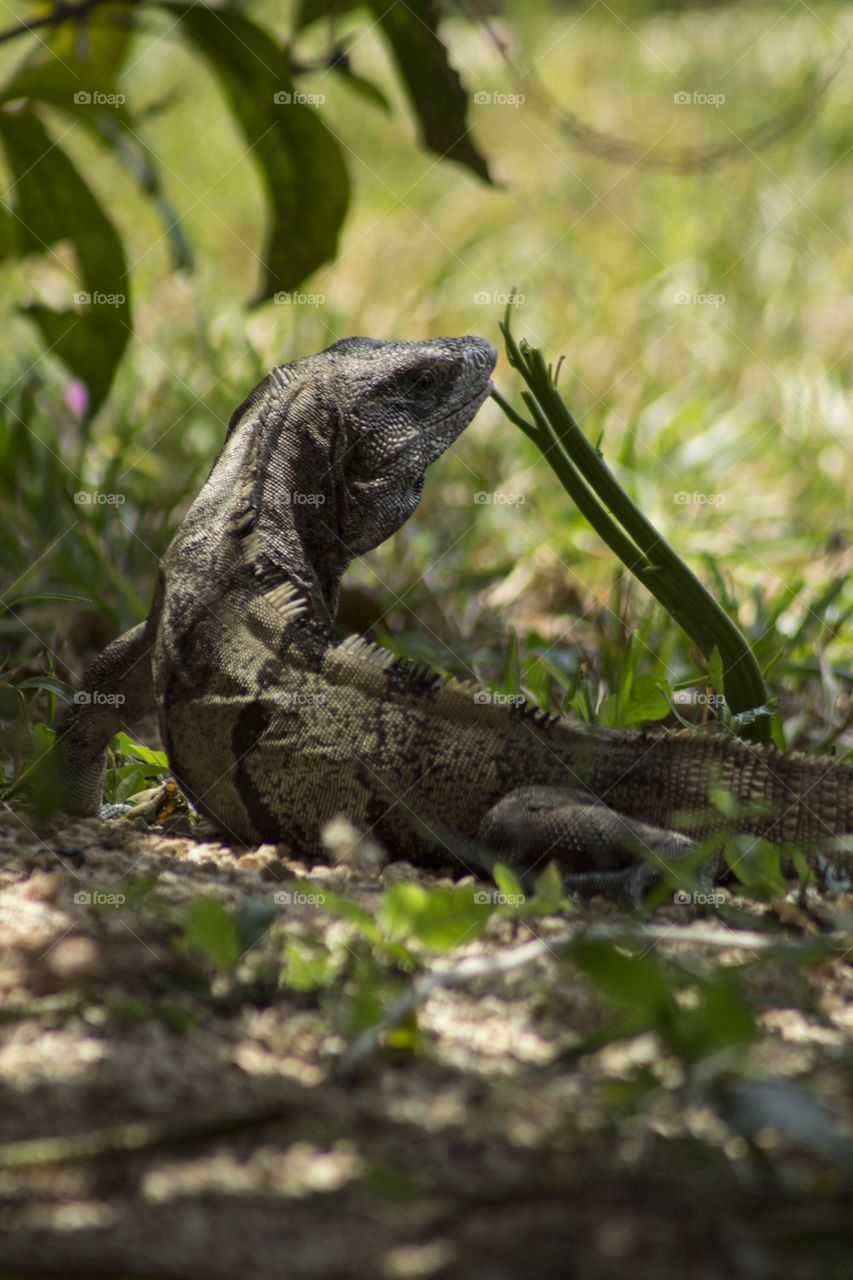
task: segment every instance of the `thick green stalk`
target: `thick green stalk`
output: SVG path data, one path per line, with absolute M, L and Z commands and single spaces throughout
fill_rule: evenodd
M 599 451 L 590 444 L 559 394 L 540 351 L 525 344 L 518 345 L 510 332 L 508 313 L 501 327 L 510 364 L 520 372 L 529 390 L 522 393 L 536 425 L 531 424 L 514 411 L 497 392 L 493 395 L 509 418 L 535 442 L 586 519 L 633 574 L 653 594 L 699 648 L 709 657 L 715 647 L 722 661 L 724 689 L 728 705 L 735 714 L 752 711 L 767 704 L 767 695 L 760 668 L 744 636 L 719 604 L 621 488 Z M 770 715 L 759 714 L 739 725 L 742 736 L 760 742 L 770 742 Z

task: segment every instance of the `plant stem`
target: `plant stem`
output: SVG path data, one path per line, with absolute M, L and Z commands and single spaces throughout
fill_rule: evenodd
M 520 372 L 529 389 L 521 394 L 533 417 L 534 425 L 522 417 L 496 392 L 492 394 L 508 417 L 535 442 L 584 517 L 625 565 L 658 600 L 707 657 L 716 648 L 721 656 L 725 696 L 733 714 L 753 712 L 766 706 L 767 694 L 760 668 L 746 640 L 732 619 L 627 495 L 597 449 L 586 438 L 560 395 L 540 350 L 515 341 L 510 331 L 509 307 L 501 327 L 510 364 Z M 770 714 L 762 711 L 738 725 L 741 735 L 757 742 L 770 742 Z

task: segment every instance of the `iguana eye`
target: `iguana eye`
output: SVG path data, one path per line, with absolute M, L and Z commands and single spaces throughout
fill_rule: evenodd
M 439 380 L 438 372 L 434 369 L 425 369 L 415 381 L 411 389 L 417 393 L 427 393 L 435 387 Z

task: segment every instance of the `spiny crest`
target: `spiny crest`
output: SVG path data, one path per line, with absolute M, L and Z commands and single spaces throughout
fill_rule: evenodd
M 829 770 L 844 766 L 844 762 L 825 756 L 809 755 L 800 751 L 783 751 L 774 744 L 762 744 L 720 733 L 710 733 L 687 727 L 668 729 L 657 727 L 641 730 L 644 740 L 663 738 L 677 742 L 700 742 L 714 750 L 725 751 L 729 756 L 756 757 L 768 765 L 780 763 L 786 769 L 795 764 L 802 764 L 810 769 L 821 768 Z
M 296 376 L 293 370 L 288 366 L 276 366 L 270 372 L 265 381 L 271 383 L 279 390 L 287 390 Z
M 510 705 L 509 712 L 513 716 L 546 728 L 559 723 L 561 719 L 559 715 L 554 715 L 523 699 L 523 700 Z
M 442 692 L 452 695 L 457 695 L 472 699 L 484 693 L 482 688 L 476 681 L 470 680 L 461 680 L 456 677 L 452 676 L 444 683 Z
M 398 657 L 385 648 L 358 635 L 348 636 L 332 653 L 365 662 L 389 675 L 389 691 L 440 698 L 450 707 L 455 706 L 467 716 L 486 713 L 488 708 L 500 716 L 509 715 L 547 729 L 560 722 L 560 717 L 552 715 L 531 704 L 522 697 L 507 704 L 501 703 L 474 680 L 461 680 L 452 676 L 445 681 L 426 664 Z
M 283 629 L 303 616 L 306 610 L 306 603 L 298 589 L 291 583 L 280 582 L 271 588 L 258 594 L 249 601 L 239 621 L 240 629 L 245 630 L 246 624 L 259 635 L 265 645 L 275 649 L 281 642 Z
M 366 662 L 379 669 L 388 670 L 397 660 L 395 655 L 383 647 L 356 634 L 348 637 L 337 647 L 339 653 Z
M 260 535 L 253 526 L 249 526 L 247 532 L 241 535 L 240 558 L 242 565 L 253 570 L 259 565 L 262 548 L 262 540 Z
M 230 418 L 225 437 L 226 444 L 233 433 L 246 416 L 262 408 L 268 401 L 271 390 L 275 384 L 273 377 L 274 371 L 263 379 L 236 408 Z
M 396 658 L 389 670 L 391 688 L 397 691 L 432 697 L 442 689 L 442 678 L 426 664 L 403 658 Z
M 280 393 L 289 388 L 296 376 L 289 366 L 274 367 L 263 381 L 256 387 L 235 411 L 229 424 L 226 442 L 240 422 L 250 413 L 255 416 L 251 440 L 244 462 L 241 482 L 233 497 L 229 521 L 231 534 L 241 540 L 241 560 L 244 565 L 258 566 L 262 548 L 260 538 L 256 532 L 259 510 L 263 499 L 260 457 L 269 409 L 280 399 Z
M 261 594 L 260 599 L 268 606 L 274 609 L 282 623 L 289 622 L 303 615 L 307 607 L 304 599 L 296 586 L 289 582 L 282 582 Z

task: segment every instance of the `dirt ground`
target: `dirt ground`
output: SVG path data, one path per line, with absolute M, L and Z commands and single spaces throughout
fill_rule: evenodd
M 205 893 L 229 905 L 268 903 L 281 885 L 303 877 L 371 907 L 385 885 L 404 878 L 432 882 L 402 862 L 378 870 L 303 866 L 272 845 L 241 855 L 220 844 L 124 822 L 79 821 L 41 838 L 17 815 L 4 811 L 0 826 L 0 1279 L 25 1276 L 232 1280 L 459 1277 L 493 1280 L 535 1277 L 687 1276 L 698 1279 L 849 1276 L 853 1266 L 850 1056 L 853 984 L 842 959 L 810 971 L 756 970 L 754 982 L 763 995 L 763 1038 L 749 1051 L 752 1072 L 784 1083 L 808 1072 L 834 1118 L 826 1159 L 807 1136 L 763 1134 L 748 1142 L 714 1101 L 687 1089 L 653 1035 L 633 1036 L 578 1055 L 572 1051 L 607 1020 L 600 1001 L 576 967 L 547 952 L 531 967 L 434 991 L 419 1010 L 420 1052 L 382 1049 L 345 1076 L 339 1068 L 346 1043 L 317 992 L 228 983 L 175 943 L 175 911 Z M 534 924 L 496 918 L 462 956 L 487 955 L 566 929 L 566 915 Z M 295 903 L 282 911 L 264 945 L 307 929 L 346 939 L 346 923 Z M 135 905 L 128 887 L 156 870 L 160 909 Z M 733 965 L 742 959 L 735 948 L 692 949 L 697 964 Z M 619 918 L 617 907 L 597 900 L 590 909 L 602 920 Z M 651 1078 L 660 1086 L 641 1099 L 632 1082 Z M 91 899 L 112 893 L 128 900 L 116 905 Z

